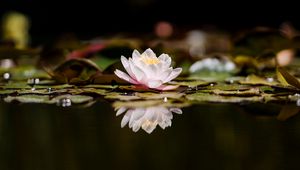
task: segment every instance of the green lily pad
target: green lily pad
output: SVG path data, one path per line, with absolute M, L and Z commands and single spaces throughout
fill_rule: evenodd
M 93 97 L 82 95 L 62 95 L 52 98 L 48 95 L 39 95 L 31 94 L 33 95 L 28 95 L 12 96 L 8 96 L 4 98 L 4 101 L 7 102 L 17 101 L 23 103 L 35 103 L 54 104 L 58 104 L 64 99 L 68 99 L 73 103 L 78 104 L 88 102 L 93 100 Z
M 211 84 L 213 82 L 208 82 L 200 80 L 187 80 L 183 81 L 173 81 L 169 82 L 169 84 L 176 85 L 191 87 L 203 86 L 207 86 Z
M 153 106 L 157 106 L 170 107 L 179 108 L 186 107 L 190 105 L 190 103 L 186 102 L 175 102 L 172 100 L 168 100 L 170 101 L 165 102 L 161 100 L 146 100 L 142 101 L 129 101 L 131 102 L 125 101 L 117 101 L 113 103 L 113 107 L 116 109 L 118 109 L 122 107 L 129 108 L 149 107 Z
M 217 103 L 235 103 L 252 102 L 262 102 L 264 101 L 264 97 L 260 96 L 243 97 L 233 96 L 227 96 L 215 95 L 206 93 L 196 92 L 198 93 L 190 94 L 186 95 L 186 98 L 191 101 L 195 102 L 206 103 L 204 102 Z
M 244 80 L 239 81 L 240 84 L 251 85 L 261 85 L 274 86 L 278 86 L 279 84 L 278 82 L 272 79 L 270 80 L 272 81 L 269 81 L 265 78 L 257 76 L 252 74 L 252 75 L 247 76 Z

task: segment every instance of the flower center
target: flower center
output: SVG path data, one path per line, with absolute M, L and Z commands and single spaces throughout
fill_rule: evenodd
M 149 120 L 145 120 L 142 124 L 142 126 L 143 128 L 151 126 L 156 126 L 157 125 L 157 121 L 153 121 L 155 122 Z
M 158 64 L 160 61 L 156 58 L 151 58 L 143 55 L 142 54 L 141 59 L 145 64 L 151 65 L 154 64 Z

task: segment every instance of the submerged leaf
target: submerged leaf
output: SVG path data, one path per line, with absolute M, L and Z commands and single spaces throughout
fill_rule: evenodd
M 87 82 L 92 76 L 98 73 L 100 73 L 100 69 L 96 64 L 91 61 L 87 59 L 71 59 L 58 66 L 54 71 L 49 71 L 49 74 L 57 81 L 63 83 L 67 83 L 74 84 Z
M 283 106 L 283 107 L 277 117 L 278 120 L 284 121 L 290 118 L 291 117 L 292 117 L 299 113 L 300 109 L 300 107 L 296 106 L 298 105 L 291 104 L 290 104 Z
M 297 88 L 300 89 L 300 83 L 297 79 L 297 78 L 293 76 L 289 73 L 283 68 L 281 67 L 277 67 L 276 71 L 278 80 L 280 81 L 282 85 L 286 86 L 290 86 L 289 85 Z

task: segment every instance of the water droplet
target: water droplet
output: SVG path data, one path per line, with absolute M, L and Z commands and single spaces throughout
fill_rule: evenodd
M 49 88 L 47 89 L 49 93 L 52 92 L 52 88 Z
M 194 89 L 190 86 L 187 86 L 189 87 L 185 90 L 189 91 L 192 91 Z
M 300 100 L 299 98 L 296 102 L 296 105 L 299 106 L 300 106 Z
M 39 78 L 31 78 L 27 80 L 27 84 L 36 85 L 34 84 L 39 84 L 40 81 Z
M 9 80 L 11 77 L 10 73 L 7 72 L 3 74 L 3 79 L 5 80 Z
M 269 82 L 273 82 L 274 80 L 274 78 L 270 77 L 269 76 L 266 80 Z
M 166 97 L 164 97 L 163 101 L 166 102 L 168 101 L 168 98 Z
M 72 103 L 71 99 L 67 98 L 64 98 L 60 99 L 57 103 L 58 106 L 67 107 L 71 106 L 72 104 Z

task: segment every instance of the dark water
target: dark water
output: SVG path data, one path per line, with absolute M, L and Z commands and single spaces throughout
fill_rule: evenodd
M 40 170 L 65 169 L 69 170 L 86 169 L 208 169 L 222 169 L 235 170 L 243 169 L 268 170 L 299 169 L 300 151 L 300 116 L 297 115 L 283 122 L 275 119 L 282 106 L 277 105 L 223 105 L 219 104 L 209 105 L 199 105 L 182 109 L 183 115 L 173 114 L 172 126 L 162 130 L 159 126 L 150 135 L 141 129 L 136 134 L 127 126 L 123 128 L 120 127 L 122 116 L 116 117 L 115 112 L 109 103 L 101 102 L 88 108 L 74 107 L 63 108 L 53 105 L 31 104 L 0 104 L 0 170 Z

